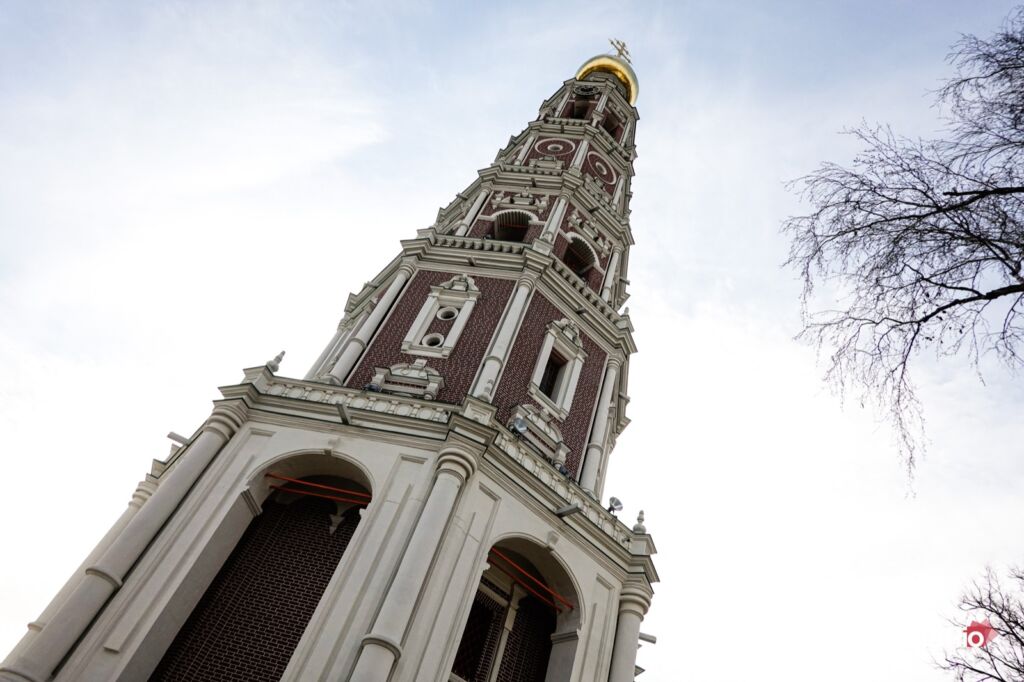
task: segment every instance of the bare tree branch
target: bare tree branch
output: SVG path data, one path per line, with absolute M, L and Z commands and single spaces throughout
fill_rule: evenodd
M 991 40 L 964 35 L 949 56 L 956 73 L 937 94 L 939 104 L 948 111 L 946 136 L 935 140 L 918 140 L 897 136 L 889 127 L 863 125 L 849 131 L 863 146 L 849 168 L 831 162 L 791 184 L 812 208 L 809 214 L 788 219 L 782 228 L 792 238 L 788 263 L 803 280 L 804 327 L 800 335 L 828 353 L 826 376 L 843 394 L 849 389 L 888 412 L 910 474 L 923 442 L 923 418 L 908 367 L 921 350 L 933 350 L 939 357 L 965 354 L 977 367 L 981 357 L 992 351 L 1011 369 L 1020 365 L 1024 278 L 1024 13 L 1018 8 Z
M 1005 585 L 992 569 L 986 569 L 984 576 L 970 586 L 961 599 L 958 607 L 962 615 L 950 623 L 964 630 L 970 621 L 988 621 L 998 636 L 984 647 L 969 648 L 965 645 L 945 654 L 944 660 L 937 665 L 942 669 L 950 671 L 957 682 L 980 682 L 997 679 L 1001 682 L 1024 682 L 1024 581 L 1024 573 L 1019 569 L 1012 569 L 1009 573 L 1009 581 Z

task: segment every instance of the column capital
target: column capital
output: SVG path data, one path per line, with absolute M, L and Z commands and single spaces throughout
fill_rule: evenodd
M 516 287 L 525 287 L 529 292 L 536 288 L 536 276 L 532 273 L 530 274 L 521 276 L 516 282 Z
M 441 451 L 437 461 L 436 468 L 438 474 L 445 473 L 455 476 L 463 485 L 473 474 L 477 468 L 478 453 L 465 446 L 448 443 Z
M 230 401 L 218 402 L 203 428 L 217 433 L 226 439 L 230 439 L 242 424 L 246 421 L 248 409 L 239 399 Z
M 140 481 L 129 503 L 129 506 L 138 509 L 150 498 L 157 487 L 157 483 L 147 480 Z
M 640 584 L 638 581 L 630 580 L 624 586 L 620 594 L 619 609 L 620 613 L 627 612 L 636 614 L 642 618 L 647 612 L 651 604 L 653 593 L 649 586 Z

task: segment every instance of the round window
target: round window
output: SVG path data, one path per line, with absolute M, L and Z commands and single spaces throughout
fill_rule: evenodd
M 445 307 L 438 310 L 436 315 L 437 319 L 444 320 L 451 320 L 458 316 L 459 312 L 456 308 L 452 307 Z
M 434 333 L 430 334 L 423 338 L 422 343 L 424 346 L 433 347 L 437 347 L 442 345 L 444 338 L 441 334 Z

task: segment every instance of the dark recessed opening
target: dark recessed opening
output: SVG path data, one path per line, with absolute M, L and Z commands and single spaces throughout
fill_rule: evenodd
M 550 398 L 554 399 L 555 390 L 567 365 L 567 360 L 554 351 L 552 351 L 549 356 L 542 376 L 539 388 L 542 393 Z
M 526 213 L 518 211 L 512 211 L 499 214 L 496 218 L 493 233 L 494 238 L 502 241 L 523 242 L 529 228 L 530 216 Z
M 616 140 L 618 140 L 622 130 L 621 124 L 613 114 L 607 112 L 601 124 L 602 128 L 612 136 Z
M 589 119 L 592 111 L 596 104 L 594 100 L 582 97 L 578 97 L 567 104 L 564 117 L 574 119 L 582 120 Z
M 568 246 L 562 260 L 576 275 L 583 279 L 594 264 L 594 259 L 589 249 L 580 240 L 574 240 Z

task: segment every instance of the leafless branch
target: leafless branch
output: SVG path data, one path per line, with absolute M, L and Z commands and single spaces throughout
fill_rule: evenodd
M 941 357 L 964 353 L 976 366 L 985 354 L 995 352 L 1009 367 L 1019 367 L 1024 274 L 1024 9 L 1015 11 L 990 41 L 966 35 L 954 46 L 950 60 L 957 72 L 938 93 L 939 103 L 949 110 L 947 133 L 941 140 L 918 140 L 897 136 L 889 127 L 863 125 L 849 131 L 863 146 L 849 168 L 831 162 L 791 184 L 813 209 L 809 214 L 788 219 L 783 228 L 792 238 L 788 264 L 798 272 L 803 282 L 804 328 L 799 336 L 816 344 L 829 358 L 826 376 L 842 392 L 851 389 L 886 410 L 896 428 L 900 449 L 911 474 L 923 440 L 923 419 L 909 371 L 910 361 L 926 348 Z M 832 299 L 836 304 L 823 308 L 822 300 Z

